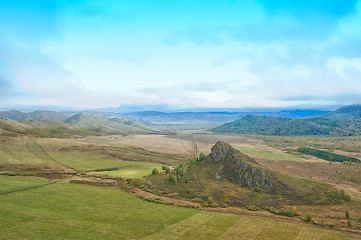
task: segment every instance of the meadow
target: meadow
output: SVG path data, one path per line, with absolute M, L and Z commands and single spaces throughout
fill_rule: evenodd
M 265 141 L 247 137 L 194 135 L 189 137 L 183 135 L 181 140 L 173 136 L 144 137 L 147 141 L 141 142 L 142 137 L 138 135 L 136 145 L 123 144 L 126 137 L 120 138 L 116 137 L 108 138 L 103 137 L 58 139 L 37 138 L 33 139 L 21 137 L 3 139 L 0 148 L 0 196 L 0 239 L 160 239 L 360 239 L 360 207 L 359 183 L 347 181 L 351 176 L 359 180 L 359 167 L 342 164 L 326 164 L 321 161 L 309 160 L 307 156 L 295 155 L 284 151 L 285 145 L 274 147 L 275 141 Z M 100 186 L 91 186 L 93 181 L 105 182 L 118 181 L 91 177 L 96 175 L 114 177 L 130 178 L 132 182 L 137 183 L 137 177 L 147 181 L 146 176 L 151 174 L 152 169 L 165 165 L 173 168 L 187 159 L 195 144 L 201 149 L 211 146 L 215 140 L 225 138 L 243 152 L 255 157 L 261 164 L 291 176 L 299 176 L 309 179 L 327 182 L 346 190 L 353 197 L 351 202 L 333 206 L 306 205 L 297 207 L 302 216 L 290 218 L 267 213 L 244 210 L 240 213 L 232 208 L 183 208 L 189 204 L 178 204 L 177 201 L 187 200 L 179 197 L 174 198 L 165 196 L 173 206 L 145 201 L 149 197 L 156 199 L 161 196 L 153 195 L 131 185 L 107 184 Z M 300 219 L 307 213 L 311 213 L 313 218 L 324 227 L 304 222 Z M 216 184 L 215 191 L 221 192 L 226 188 L 233 189 L 232 183 Z M 346 228 L 345 210 L 351 213 L 352 228 Z M 207 178 L 188 182 L 188 186 L 200 187 Z M 169 144 L 163 152 L 156 152 L 153 147 L 160 149 L 159 141 Z M 138 198 L 131 195 L 134 190 L 139 192 Z M 185 155 L 180 155 L 178 151 L 181 146 Z M 3 176 L 8 173 L 25 176 Z M 237 194 L 247 191 L 240 187 Z M 58 173 L 51 178 L 47 173 Z M 33 177 L 25 177 L 28 173 Z M 342 185 L 337 183 L 342 179 Z M 203 175 L 197 174 L 198 179 Z M 124 178 L 123 183 L 128 183 Z
M 146 202 L 129 195 L 118 189 L 72 184 L 64 182 L 59 182 L 47 186 L 11 193 L 0 196 L 0 213 L 1 218 L 0 225 L 0 239 L 149 239 L 296 239 L 356 239 L 357 235 L 321 228 L 300 222 L 296 222 L 250 216 L 243 216 L 234 214 L 204 211 Z M 1 177 L 0 185 L 13 181 L 13 185 L 22 185 L 25 179 L 20 177 Z M 26 178 L 27 182 L 32 185 L 43 183 L 35 178 Z

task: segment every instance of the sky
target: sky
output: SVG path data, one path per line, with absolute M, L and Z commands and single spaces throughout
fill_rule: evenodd
M 361 1 L 345 0 L 273 0 L 134 0 L 130 1 L 120 0 L 0 0 L 0 109 L 23 106 L 48 106 L 86 108 L 116 107 L 123 104 L 165 104 L 186 107 L 211 107 L 224 108 L 347 105 L 361 103 Z

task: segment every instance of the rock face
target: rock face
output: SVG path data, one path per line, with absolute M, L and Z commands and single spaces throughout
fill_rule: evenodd
M 216 162 L 225 164 L 221 171 L 230 173 L 239 183 L 242 186 L 252 188 L 258 187 L 260 190 L 267 191 L 272 191 L 276 185 L 279 185 L 272 173 L 268 170 L 259 165 L 255 160 L 233 148 L 230 144 L 220 141 L 213 146 L 211 150 L 211 154 Z

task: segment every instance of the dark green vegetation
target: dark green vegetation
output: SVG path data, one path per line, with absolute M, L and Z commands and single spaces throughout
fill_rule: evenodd
M 192 201 L 199 201 L 206 205 L 213 206 L 249 206 L 251 205 L 263 208 L 271 206 L 280 207 L 285 204 L 336 204 L 342 202 L 341 194 L 329 185 L 302 179 L 293 178 L 276 172 L 259 165 L 256 161 L 246 155 L 241 153 L 226 143 L 219 142 L 212 149 L 212 153 L 206 157 L 195 159 L 191 159 L 175 168 L 171 173 L 157 176 L 150 176 L 144 183 L 144 189 L 154 193 L 167 194 L 179 196 L 190 199 Z
M 361 135 L 361 121 L 360 119 L 361 105 L 353 105 L 351 106 L 343 107 L 333 112 L 318 116 L 319 117 L 313 117 L 300 119 L 278 118 L 267 116 L 251 115 L 247 115 L 240 119 L 229 123 L 224 124 L 210 130 L 215 133 L 240 134 L 251 134 L 270 135 L 293 136 L 311 135 L 342 136 Z
M 299 152 L 313 156 L 329 161 L 334 162 L 345 162 L 356 163 L 360 163 L 360 160 L 356 158 L 342 155 L 329 152 L 315 149 L 303 147 L 297 149 Z

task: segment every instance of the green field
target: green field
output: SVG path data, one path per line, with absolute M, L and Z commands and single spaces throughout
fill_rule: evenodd
M 117 168 L 128 166 L 142 165 L 145 163 L 140 162 L 124 161 L 120 161 L 114 160 L 109 157 L 102 155 L 90 152 L 70 152 L 60 151 L 58 152 L 49 152 L 49 156 L 50 155 L 58 161 L 77 170 L 82 171 L 88 171 L 100 169 Z
M 348 239 L 346 233 L 320 228 L 307 223 L 282 221 L 255 217 L 213 212 L 208 212 L 196 210 L 146 202 L 129 195 L 117 189 L 81 185 L 60 182 L 46 186 L 0 196 L 0 239 L 139 239 L 143 238 L 150 239 L 300 239 Z M 0 186 L 11 183 L 14 187 L 24 187 L 25 178 L 9 177 L 0 177 Z M 36 185 L 44 181 L 27 177 L 27 184 Z
M 277 152 L 267 151 L 255 148 L 246 147 L 240 146 L 232 146 L 236 149 L 245 154 L 250 155 L 255 155 L 263 157 L 269 159 L 277 160 L 296 161 L 304 161 L 304 160 L 298 157 L 285 153 L 281 152 Z
M 49 157 L 34 141 L 30 140 L 17 140 L 13 142 L 4 143 L 0 144 L 0 164 L 55 164 L 54 160 Z
M 107 175 L 114 177 L 134 178 L 139 178 L 150 175 L 153 169 L 156 168 L 160 171 L 162 166 L 160 165 L 156 165 L 148 163 L 140 163 L 137 165 L 132 165 L 120 168 L 120 169 L 112 171 L 90 172 L 92 173 L 90 174 Z M 141 164 L 143 165 L 138 165 Z
M 16 177 L 0 176 L 0 194 L 17 190 L 29 188 L 36 186 L 43 185 L 47 183 L 49 183 L 49 181 L 43 179 L 31 178 L 32 179 L 21 177 Z

